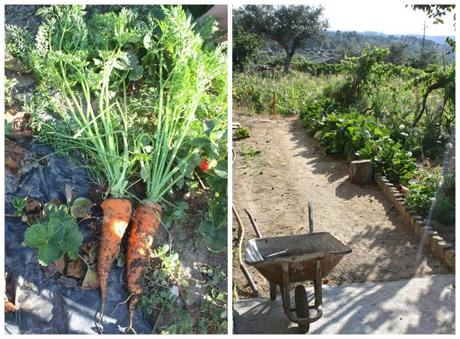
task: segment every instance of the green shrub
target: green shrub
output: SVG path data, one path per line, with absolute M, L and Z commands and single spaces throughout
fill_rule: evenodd
M 409 189 L 406 195 L 406 201 L 408 205 L 414 209 L 419 213 L 424 216 L 428 216 L 429 211 L 434 202 L 435 197 L 438 185 L 441 179 L 441 174 L 439 168 L 434 168 L 432 169 L 423 169 L 417 172 L 414 178 L 409 185 L 408 188 Z
M 261 72 L 247 73 L 239 73 L 234 76 L 233 97 L 235 106 L 241 109 L 246 109 L 257 114 L 270 114 L 293 115 L 300 114 L 305 110 L 304 108 L 311 100 L 319 94 L 324 83 L 324 79 L 320 78 L 315 78 L 301 73 L 295 72 L 285 75 L 280 72 L 275 73 L 271 76 L 267 76 Z
M 455 200 L 447 196 L 440 190 L 436 196 L 435 204 L 433 210 L 433 218 L 447 225 L 455 225 Z

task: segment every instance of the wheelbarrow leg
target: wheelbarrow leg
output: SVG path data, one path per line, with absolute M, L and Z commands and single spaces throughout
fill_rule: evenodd
M 283 263 L 282 266 L 283 279 L 283 283 L 280 287 L 280 291 L 282 299 L 283 304 L 283 308 L 288 318 L 292 320 L 291 311 L 290 301 L 289 286 L 289 266 L 287 263 Z
M 278 285 L 274 283 L 270 282 L 269 281 L 270 291 L 270 299 L 272 300 L 276 300 L 277 294 Z
M 315 303 L 315 308 L 317 308 L 322 305 L 322 278 L 320 260 L 317 260 L 316 265 L 316 271 L 314 283 Z

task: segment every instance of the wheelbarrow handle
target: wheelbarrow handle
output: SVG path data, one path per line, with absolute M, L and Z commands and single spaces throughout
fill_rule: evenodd
M 308 204 L 308 211 L 309 227 L 309 231 L 310 233 L 314 233 L 313 213 L 313 205 L 311 201 L 309 201 Z
M 247 215 L 256 234 L 257 238 L 262 238 L 262 235 L 256 223 L 255 219 L 250 212 L 246 209 L 244 209 L 244 211 Z

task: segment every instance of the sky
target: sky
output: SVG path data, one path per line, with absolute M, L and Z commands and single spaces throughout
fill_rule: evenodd
M 420 11 L 415 11 L 409 6 L 405 8 L 406 1 L 375 1 L 371 0 L 365 1 L 342 1 L 324 0 L 322 1 L 305 1 L 304 3 L 310 3 L 314 5 L 321 4 L 324 8 L 324 17 L 329 20 L 329 30 L 366 31 L 371 31 L 380 32 L 388 34 L 423 34 L 423 27 L 425 19 L 427 24 L 426 35 L 455 35 L 453 24 L 453 14 L 446 16 L 445 23 L 434 25 L 424 12 Z
M 303 4 L 316 6 L 321 5 L 324 9 L 323 16 L 329 21 L 329 30 L 354 31 L 360 32 L 367 31 L 379 32 L 387 34 L 394 34 L 411 35 L 415 34 L 422 35 L 424 23 L 426 19 L 426 35 L 436 35 L 451 36 L 455 35 L 452 12 L 445 17 L 444 24 L 440 24 L 434 25 L 424 12 L 418 10 L 414 11 L 409 5 L 406 9 L 406 4 L 414 3 L 415 0 L 406 0 L 305 0 L 301 1 L 287 0 L 283 1 L 275 0 L 253 1 L 248 3 L 256 4 L 256 3 L 276 5 Z M 456 0 L 448 0 L 444 1 L 432 0 L 427 2 L 426 0 L 417 0 L 415 3 L 427 4 L 428 3 L 456 3 Z M 233 0 L 236 8 L 246 3 L 246 1 Z

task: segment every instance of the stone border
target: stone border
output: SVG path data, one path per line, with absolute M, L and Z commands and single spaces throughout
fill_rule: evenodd
M 418 238 L 422 240 L 425 246 L 429 247 L 432 251 L 439 259 L 443 260 L 452 271 L 455 272 L 455 249 L 452 245 L 444 240 L 437 232 L 427 225 L 425 223 L 424 219 L 419 215 L 405 203 L 404 195 L 400 193 L 388 179 L 380 173 L 375 173 L 374 180 L 379 188 L 392 203 L 406 224 L 416 236 Z

